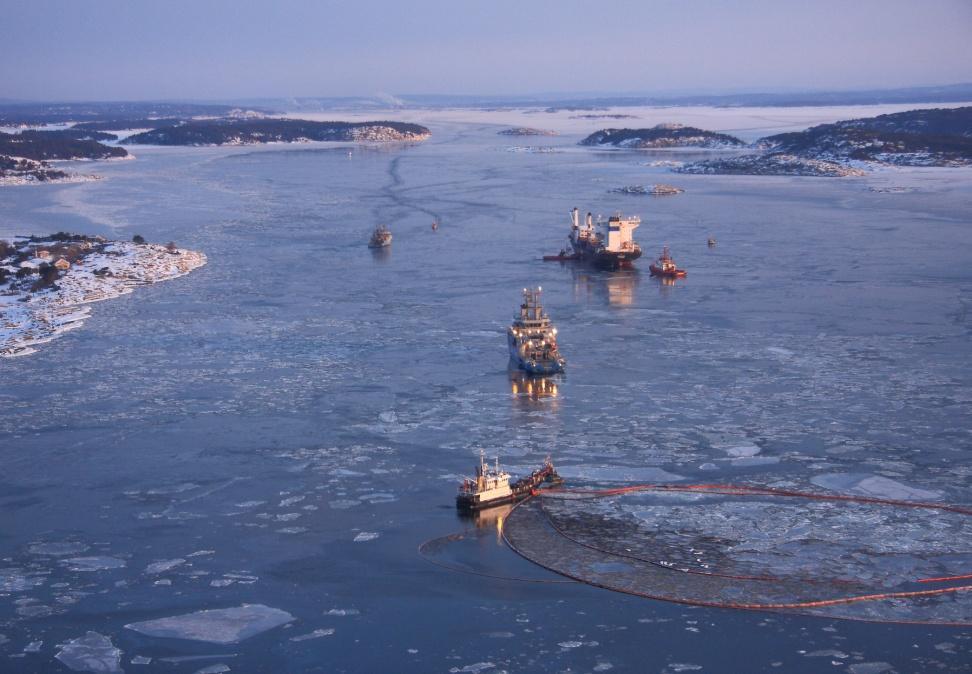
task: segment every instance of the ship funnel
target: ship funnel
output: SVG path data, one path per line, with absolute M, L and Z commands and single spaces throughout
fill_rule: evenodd
M 575 230 L 579 227 L 579 213 L 578 208 L 575 207 L 571 212 L 572 225 Z
M 586 218 L 586 224 L 588 228 L 592 227 L 592 213 L 588 211 Z

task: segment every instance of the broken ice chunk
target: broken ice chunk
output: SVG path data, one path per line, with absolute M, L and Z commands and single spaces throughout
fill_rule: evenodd
M 34 543 L 28 546 L 28 550 L 31 554 L 53 556 L 75 555 L 87 550 L 89 546 L 79 542 L 44 542 Z
M 196 671 L 194 674 L 222 674 L 230 671 L 230 667 L 222 663 L 217 663 L 217 664 L 205 667 Z
M 931 500 L 941 498 L 942 494 L 937 491 L 924 490 L 907 485 L 885 477 L 867 474 L 831 473 L 812 477 L 810 481 L 814 484 L 838 492 L 855 494 L 872 497 L 900 500 Z
M 158 561 L 150 564 L 145 568 L 144 574 L 153 575 L 165 572 L 184 564 L 187 560 L 180 558 Z
M 361 532 L 354 537 L 354 542 L 364 542 L 368 541 L 373 540 L 379 537 L 379 534 L 374 532 Z
M 313 632 L 289 638 L 291 642 L 298 642 L 333 635 L 335 632 L 335 628 L 316 629 Z
M 60 650 L 55 657 L 63 663 L 70 669 L 75 671 L 103 673 L 121 672 L 120 663 L 122 651 L 114 646 L 110 638 L 96 632 L 89 631 L 85 636 L 73 639 L 59 646 Z
M 62 564 L 66 565 L 70 571 L 92 572 L 95 571 L 122 568 L 126 566 L 126 562 L 118 558 L 103 556 L 93 556 L 91 557 L 75 557 L 62 560 Z
M 221 644 L 233 644 L 273 628 L 292 622 L 295 618 L 286 611 L 259 604 L 245 604 L 238 607 L 223 609 L 205 610 L 164 618 L 128 624 L 124 627 L 149 636 L 184 639 Z

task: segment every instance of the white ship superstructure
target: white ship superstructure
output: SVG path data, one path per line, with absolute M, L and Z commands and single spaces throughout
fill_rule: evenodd
M 580 222 L 579 210 L 575 207 L 571 212 L 571 224 L 570 243 L 574 252 L 580 259 L 589 261 L 598 266 L 613 269 L 630 267 L 632 262 L 640 257 L 642 253 L 641 247 L 634 241 L 633 232 L 641 223 L 639 216 L 624 216 L 618 213 L 609 217 L 606 222 L 599 221 L 595 224 L 592 213 L 588 212 L 583 227 Z

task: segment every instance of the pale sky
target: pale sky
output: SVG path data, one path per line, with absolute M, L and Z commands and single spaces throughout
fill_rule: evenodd
M 875 88 L 972 82 L 972 0 L 634 1 L 514 0 L 279 0 L 89 0 L 0 0 L 0 99 L 69 100 L 211 99 L 306 96 L 364 96 L 419 93 L 510 95 L 557 92 L 618 93 L 707 93 Z

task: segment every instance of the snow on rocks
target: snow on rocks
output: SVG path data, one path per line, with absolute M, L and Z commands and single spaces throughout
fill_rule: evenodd
M 234 644 L 261 633 L 293 621 L 294 617 L 289 612 L 259 604 L 244 604 L 238 607 L 222 609 L 203 610 L 186 614 L 128 624 L 124 627 L 148 636 L 191 640 L 220 644 Z
M 631 185 L 617 188 L 610 190 L 613 193 L 632 195 L 640 195 L 663 196 L 680 194 L 685 190 L 671 185 L 657 183 L 659 184 L 641 185 Z
M 201 252 L 179 249 L 170 250 L 161 245 L 114 242 L 98 246 L 71 265 L 52 287 L 30 293 L 28 285 L 0 294 L 0 358 L 32 354 L 36 345 L 50 341 L 66 331 L 80 326 L 91 310 L 85 305 L 131 293 L 137 286 L 177 278 L 205 264 L 208 258 Z

